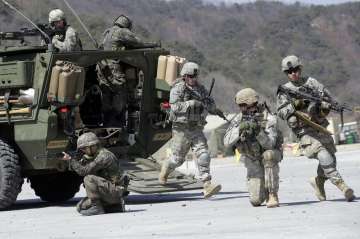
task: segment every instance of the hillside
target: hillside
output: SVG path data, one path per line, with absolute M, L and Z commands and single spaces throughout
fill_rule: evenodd
M 359 90 L 360 56 L 360 3 L 351 3 L 329 6 L 318 6 L 286 5 L 274 2 L 260 2 L 231 6 L 204 4 L 199 0 L 176 1 L 144 0 L 110 0 L 106 1 L 96 0 L 68 0 L 100 42 L 101 34 L 106 27 L 110 26 L 113 18 L 121 13 L 128 15 L 134 20 L 136 32 L 149 39 L 161 39 L 163 46 L 171 49 L 173 54 L 181 55 L 198 62 L 202 65 L 202 73 L 208 86 L 211 76 L 217 79 L 213 93 L 220 106 L 227 111 L 237 110 L 233 103 L 234 92 L 243 87 L 254 87 L 264 96 L 273 101 L 277 86 L 287 80 L 280 70 L 280 60 L 288 54 L 296 54 L 301 56 L 305 67 L 304 72 L 316 78 L 327 85 L 340 101 L 345 101 L 359 105 L 360 101 L 357 97 Z M 91 42 L 62 1 L 13 0 L 8 2 L 15 3 L 28 16 L 38 22 L 46 22 L 49 10 L 56 7 L 64 9 L 69 17 L 69 22 L 79 30 L 87 48 L 91 48 Z M 29 25 L 20 17 L 0 3 L 0 31 L 10 30 Z

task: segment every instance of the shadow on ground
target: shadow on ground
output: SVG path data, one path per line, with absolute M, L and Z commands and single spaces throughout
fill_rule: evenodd
M 33 199 L 17 200 L 15 204 L 3 211 L 23 210 L 30 209 L 42 208 L 54 206 L 59 207 L 74 207 L 81 198 L 74 198 L 68 201 L 62 202 L 53 203 L 55 202 L 47 202 L 43 201 L 40 199 Z
M 180 193 L 162 194 L 140 195 L 130 195 L 128 196 L 126 201 L 129 205 L 149 203 L 161 203 L 181 201 L 188 201 L 205 200 L 202 193 L 200 192 L 193 192 L 191 193 Z M 248 197 L 247 192 L 237 191 L 223 191 L 225 192 L 220 192 L 216 195 L 208 200 L 212 200 L 217 201 L 238 198 Z M 240 194 L 247 194 L 245 195 L 238 195 Z
M 315 201 L 308 201 L 294 202 L 280 203 L 280 206 L 284 207 L 289 206 L 299 206 L 303 205 L 312 204 L 320 203 L 322 202 L 317 200 Z M 339 199 L 335 199 L 325 200 L 328 202 L 347 202 L 346 199 L 342 198 L 337 198 Z M 355 203 L 359 201 L 360 197 L 357 197 L 354 199 L 355 200 L 349 203 Z
M 126 199 L 126 204 L 131 205 L 144 204 L 151 203 L 149 204 L 160 203 L 172 202 L 181 201 L 187 201 L 204 200 L 202 192 L 193 192 L 189 193 L 180 193 L 158 194 L 148 194 L 150 195 L 134 194 L 135 195 L 130 194 Z M 81 197 L 75 197 L 68 201 L 55 203 L 53 202 L 46 202 L 39 199 L 29 199 L 17 200 L 15 204 L 3 211 L 9 211 L 24 210 L 41 208 L 50 207 L 75 207 L 78 202 L 83 198 Z M 220 192 L 215 196 L 207 200 L 217 201 L 248 197 L 247 192 L 237 191 L 223 191 L 225 192 Z

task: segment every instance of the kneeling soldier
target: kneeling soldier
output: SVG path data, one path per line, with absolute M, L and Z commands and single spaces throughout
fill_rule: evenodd
M 119 159 L 110 151 L 100 146 L 100 142 L 97 136 L 92 131 L 81 135 L 78 139 L 77 144 L 77 148 L 84 153 L 83 157 L 79 160 L 74 159 L 69 155 L 65 153 L 63 160 L 70 160 L 70 164 L 73 170 L 77 172 L 80 176 L 84 176 L 84 184 L 87 196 L 80 201 L 77 205 L 77 211 L 81 214 L 87 216 L 102 214 L 116 211 L 121 212 L 125 212 L 125 203 L 123 197 L 127 191 L 128 180 L 126 176 L 124 176 L 120 167 Z
M 279 182 L 279 163 L 282 158 L 282 151 L 281 149 L 283 140 L 281 132 L 277 129 L 277 121 L 276 116 L 272 115 L 263 104 L 258 104 L 259 98 L 258 93 L 250 88 L 246 88 L 239 91 L 235 97 L 235 101 L 239 106 L 240 112 L 231 122 L 226 132 L 224 139 L 224 145 L 227 147 L 235 147 L 241 153 L 241 157 L 247 170 L 247 181 L 250 197 L 250 201 L 253 206 L 260 206 L 266 200 L 267 207 L 275 207 L 279 206 L 278 194 Z

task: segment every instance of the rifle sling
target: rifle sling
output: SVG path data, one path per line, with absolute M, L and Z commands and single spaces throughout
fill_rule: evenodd
M 310 118 L 305 114 L 299 111 L 295 111 L 294 114 L 294 115 L 304 123 L 309 126 L 323 133 L 327 134 L 332 135 L 332 133 L 322 126 L 310 120 Z

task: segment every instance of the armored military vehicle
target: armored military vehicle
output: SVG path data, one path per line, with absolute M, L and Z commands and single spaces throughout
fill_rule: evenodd
M 169 55 L 168 51 L 161 48 L 136 49 L 120 51 L 86 50 L 77 52 L 61 53 L 53 51 L 46 46 L 27 46 L 22 39 L 19 46 L 0 46 L 0 209 L 8 208 L 15 202 L 25 178 L 29 180 L 37 196 L 46 201 L 54 202 L 68 200 L 78 192 L 83 179 L 69 169 L 68 162 L 60 160 L 62 151 L 71 152 L 76 151 L 76 141 L 78 136 L 85 132 L 92 131 L 100 137 L 103 145 L 113 151 L 121 158 L 123 167 L 131 179 L 129 190 L 141 193 L 149 193 L 200 188 L 195 179 L 177 173 L 173 174 L 177 182 L 166 186 L 160 186 L 157 181 L 159 165 L 151 155 L 171 138 L 171 126 L 166 121 L 166 112 L 160 105 L 167 105 L 169 97 L 169 86 L 165 81 L 156 78 L 158 59 L 160 55 Z M 126 78 L 127 103 L 123 118 L 117 123 L 109 125 L 104 116 L 102 108 L 109 107 L 102 99 L 102 91 L 99 85 L 99 75 L 98 64 L 115 58 L 123 65 Z M 7 39 L 16 40 L 11 33 L 2 33 Z

